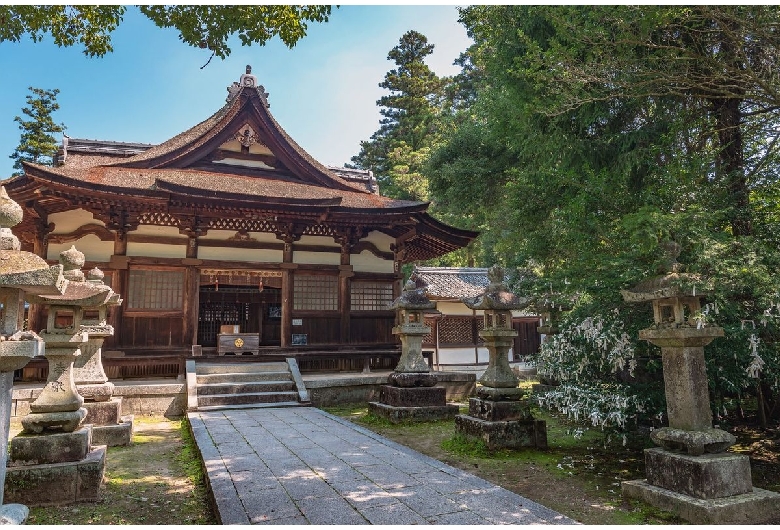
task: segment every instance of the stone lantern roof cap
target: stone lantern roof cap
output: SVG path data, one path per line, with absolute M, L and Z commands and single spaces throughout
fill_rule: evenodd
M 488 270 L 488 278 L 490 282 L 484 293 L 474 297 L 467 297 L 462 299 L 463 303 L 471 309 L 480 310 L 500 310 L 504 311 L 519 310 L 523 309 L 529 306 L 532 300 L 531 298 L 521 298 L 509 291 L 503 281 L 504 277 L 504 269 L 497 265 L 495 265 Z
M 30 294 L 54 294 L 61 293 L 67 284 L 67 280 L 63 277 L 61 264 L 50 267 L 44 259 L 32 253 L 21 250 L 20 242 L 10 229 L 20 223 L 23 218 L 23 212 L 21 206 L 9 197 L 4 186 L 0 186 L 0 287 L 19 289 Z
M 704 290 L 696 290 L 696 284 L 704 286 L 704 280 L 697 274 L 671 272 L 664 275 L 651 278 L 642 281 L 630 289 L 620 290 L 625 302 L 644 302 L 669 298 L 692 297 L 703 297 L 710 293 Z
M 87 282 L 76 282 L 70 281 L 62 294 L 48 295 L 40 295 L 40 301 L 46 304 L 66 306 L 98 307 L 108 304 L 112 301 L 112 296 L 116 294 L 109 286 Z
M 437 305 L 426 297 L 423 289 L 418 289 L 414 281 L 410 280 L 405 283 L 404 289 L 400 296 L 390 304 L 390 309 L 419 310 L 434 309 Z
M 20 205 L 9 197 L 4 186 L 0 186 L 0 227 L 6 228 L 10 228 L 20 223 L 23 218 L 23 211 Z
M 680 254 L 681 245 L 673 240 L 667 240 L 659 244 L 664 253 L 664 262 L 660 271 L 661 275 L 645 279 L 630 289 L 620 290 L 625 302 L 642 302 L 673 298 L 694 297 L 703 297 L 709 294 L 706 290 L 704 278 L 696 274 L 682 272 L 683 266 L 677 260 Z M 697 290 L 697 285 L 704 289 Z

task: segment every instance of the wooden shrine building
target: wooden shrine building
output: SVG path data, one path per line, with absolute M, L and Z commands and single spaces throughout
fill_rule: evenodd
M 55 168 L 25 163 L 23 175 L 2 182 L 11 197 L 24 207 L 24 221 L 13 229 L 27 249 L 56 264 L 59 253 L 74 245 L 86 255 L 86 270 L 96 266 L 105 272 L 105 282 L 124 297 L 125 303 L 109 315 L 116 335 L 107 341 L 106 348 L 141 355 L 165 351 L 188 355 L 195 344 L 207 352 L 217 348 L 218 335 L 227 329 L 254 336 L 259 348 L 391 346 L 397 342 L 391 332 L 395 314 L 386 307 L 400 292 L 401 264 L 439 256 L 467 245 L 478 234 L 447 226 L 426 213 L 428 203 L 396 200 L 381 196 L 371 172 L 326 167 L 317 162 L 292 140 L 270 114 L 266 91 L 248 71 L 229 87 L 227 103 L 212 116 L 159 145 L 64 138 Z M 33 306 L 29 312 L 30 330 L 42 329 L 41 309 Z

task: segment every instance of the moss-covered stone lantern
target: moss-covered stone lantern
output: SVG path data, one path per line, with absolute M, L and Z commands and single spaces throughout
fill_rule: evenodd
M 624 482 L 622 486 L 624 496 L 640 499 L 698 524 L 755 523 L 768 521 L 780 517 L 780 494 L 753 488 L 748 456 L 724 452 L 737 440 L 730 433 L 713 427 L 704 352 L 704 347 L 716 338 L 724 336 L 723 328 L 706 324 L 701 317 L 701 298 L 706 294 L 695 288 L 703 282 L 697 276 L 680 272 L 681 267 L 676 261 L 680 246 L 673 242 L 665 245 L 670 254 L 666 273 L 643 281 L 632 288 L 620 291 L 627 302 L 652 302 L 654 321 L 652 327 L 639 331 L 639 337 L 661 348 L 664 382 L 669 426 L 652 431 L 650 437 L 659 447 L 645 450 L 645 464 L 647 479 Z
M 435 304 L 429 300 L 422 290 L 417 288 L 414 282 L 410 280 L 405 284 L 403 292 L 390 306 L 397 313 L 397 324 L 392 331 L 401 340 L 401 356 L 395 369 L 388 377 L 388 384 L 380 387 L 380 400 L 376 402 L 369 402 L 369 410 L 395 423 L 406 420 L 411 421 L 423 421 L 453 418 L 458 414 L 458 405 L 446 404 L 446 388 L 437 386 L 437 376 L 430 369 L 422 354 L 422 340 L 431 330 L 424 322 L 424 311 L 436 308 Z
M 401 386 L 434 386 L 436 382 L 435 376 L 426 378 L 413 377 L 417 382 L 413 384 L 407 384 L 406 380 L 411 378 L 400 374 L 428 374 L 430 369 L 422 354 L 422 343 L 423 337 L 430 333 L 431 329 L 424 324 L 424 311 L 434 309 L 436 304 L 430 301 L 421 290 L 416 288 L 415 283 L 410 280 L 406 284 L 402 293 L 389 307 L 397 312 L 397 325 L 393 328 L 392 333 L 398 336 L 402 344 L 399 362 L 391 376 L 391 382 L 397 383 Z M 431 380 L 428 383 L 422 384 L 423 379 Z
M 472 298 L 463 298 L 463 303 L 470 309 L 483 311 L 484 325 L 478 336 L 483 338 L 489 353 L 488 367 L 478 382 L 485 388 L 496 389 L 503 389 L 499 392 L 483 390 L 491 395 L 498 395 L 507 396 L 511 394 L 521 395 L 522 391 L 517 388 L 519 379 L 509 367 L 508 354 L 509 350 L 512 346 L 514 338 L 518 335 L 512 324 L 512 311 L 526 308 L 531 302 L 530 298 L 521 298 L 509 291 L 504 284 L 504 268 L 495 265 L 488 270 L 487 276 L 490 283 L 484 293 Z
M 519 379 L 509 366 L 508 353 L 517 334 L 512 325 L 512 311 L 524 309 L 531 303 L 531 298 L 520 298 L 508 290 L 504 283 L 504 269 L 495 264 L 488 272 L 489 284 L 484 293 L 475 297 L 463 299 L 464 304 L 471 309 L 484 311 L 484 327 L 478 334 L 483 338 L 489 353 L 489 361 L 487 369 L 478 381 L 477 396 L 469 399 L 469 413 L 458 415 L 455 419 L 457 432 L 466 436 L 482 439 L 490 449 L 528 447 L 547 448 L 546 423 L 533 418 L 528 405 L 521 400 L 524 390 L 518 387 Z

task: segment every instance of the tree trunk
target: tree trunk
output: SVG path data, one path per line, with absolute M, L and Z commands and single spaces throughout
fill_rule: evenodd
M 741 127 L 740 98 L 727 98 L 713 101 L 716 119 L 719 147 L 717 162 L 718 171 L 726 183 L 727 198 L 732 208 L 729 218 L 734 237 L 745 236 L 752 234 L 752 217 L 750 209 L 750 192 L 745 174 L 742 131 Z

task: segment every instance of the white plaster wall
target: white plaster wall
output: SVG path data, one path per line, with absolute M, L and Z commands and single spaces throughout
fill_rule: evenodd
M 164 237 L 173 237 L 180 238 L 184 243 L 188 240 L 187 236 L 180 234 L 178 227 L 168 226 L 144 225 L 139 225 L 137 229 L 129 233 L 131 236 L 135 234 L 140 235 L 148 235 Z
M 437 304 L 437 310 L 446 316 L 472 316 L 473 312 L 474 311 L 461 302 L 447 302 L 439 301 Z M 482 311 L 477 311 L 476 315 L 482 315 Z
M 237 231 L 235 230 L 216 230 L 210 229 L 207 234 L 198 238 L 198 239 L 211 240 L 222 240 L 224 241 L 236 235 Z M 249 237 L 256 241 L 263 242 L 276 243 L 278 244 L 282 242 L 276 238 L 274 234 L 265 232 L 248 232 Z
M 281 250 L 265 249 L 247 249 L 220 247 L 210 247 L 198 246 L 198 259 L 246 262 L 281 263 L 283 260 L 283 254 Z
M 336 265 L 340 265 L 340 253 L 334 252 L 312 252 L 294 251 L 293 262 L 301 264 L 313 264 Z
M 126 255 L 132 257 L 147 257 L 170 258 L 176 258 L 180 259 L 186 257 L 187 244 L 175 245 L 170 245 L 151 243 L 142 243 L 128 242 Z
M 328 236 L 318 236 L 304 235 L 293 245 L 309 245 L 324 246 L 333 247 L 340 250 L 340 246 L 332 237 Z
M 394 265 L 392 260 L 385 260 L 376 256 L 368 251 L 364 251 L 359 254 L 352 254 L 350 257 L 350 263 L 353 267 L 353 271 L 360 272 L 394 273 Z
M 489 351 L 484 347 L 477 348 L 477 360 L 475 361 L 474 347 L 458 348 L 442 348 L 440 347 L 438 351 L 438 363 L 442 365 L 453 364 L 459 364 L 472 365 L 478 363 L 489 363 Z M 508 360 L 513 360 L 513 354 L 511 347 L 507 356 Z
M 475 355 L 473 347 L 468 347 L 464 348 L 439 348 L 438 353 L 438 360 L 439 364 L 475 364 Z
M 103 222 L 94 218 L 90 212 L 82 209 L 69 210 L 71 211 L 53 213 L 48 216 L 48 222 L 55 224 L 55 230 L 51 233 L 56 234 L 65 234 L 70 233 L 85 224 L 96 224 L 102 226 L 106 226 Z
M 48 250 L 47 259 L 51 260 L 58 261 L 60 252 L 70 249 L 73 245 L 78 250 L 84 253 L 86 261 L 107 262 L 109 261 L 114 249 L 114 245 L 113 241 L 101 241 L 96 235 L 90 234 L 81 238 L 77 241 L 59 244 L 48 244 Z
M 386 252 L 391 252 L 390 247 L 395 241 L 395 239 L 388 235 L 378 231 L 372 231 L 362 240 L 372 243 L 381 251 Z

